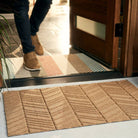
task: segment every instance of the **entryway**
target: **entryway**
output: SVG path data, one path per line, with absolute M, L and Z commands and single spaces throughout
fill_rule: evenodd
M 89 46 L 93 45 L 95 50 L 102 55 L 104 54 L 102 48 L 105 45 L 104 51 L 108 51 L 106 48 L 112 46 L 114 47 L 114 41 L 116 41 L 116 47 L 115 49 L 118 54 L 118 43 L 119 45 L 118 38 L 114 38 L 111 45 L 106 44 L 103 39 L 107 36 L 102 34 L 102 39 L 92 37 L 92 41 L 96 42 L 94 43 L 88 40 L 90 40 L 89 32 L 87 33 L 84 31 L 80 33 L 73 32 L 73 31 L 77 31 L 72 25 L 73 20 L 72 19 L 72 1 L 70 1 L 70 9 L 69 6 L 69 1 L 61 3 L 60 1 L 53 1 L 53 4 L 46 18 L 42 24 L 39 31 L 38 35 L 44 47 L 45 55 L 38 57 L 42 66 L 42 72 L 29 72 L 25 70 L 22 65 L 23 63 L 21 45 L 17 33 L 14 36 L 17 43 L 20 47 L 16 47 L 12 52 L 12 55 L 11 50 L 7 56 L 11 58 L 7 60 L 9 65 L 10 73 L 10 78 L 13 85 L 17 84 L 21 81 L 25 82 L 35 81 L 35 83 L 41 82 L 48 83 L 47 80 L 52 79 L 57 79 L 56 82 L 63 80 L 65 81 L 68 77 L 71 82 L 72 78 L 76 80 L 80 80 L 85 81 L 83 80 L 114 78 L 123 77 L 117 70 L 116 72 L 117 66 L 117 54 L 114 54 L 115 59 L 107 55 L 106 56 L 110 61 L 115 63 L 108 64 L 103 59 L 102 61 L 102 56 L 99 58 L 95 58 L 95 56 L 92 56 L 87 49 L 79 48 L 76 46 L 81 46 L 85 47 L 85 45 Z M 76 21 L 78 21 L 78 26 L 82 21 L 84 24 L 86 19 L 80 15 L 76 17 Z M 12 28 L 16 29 L 13 19 L 9 21 Z M 104 24 L 100 24 L 101 30 L 105 31 L 106 28 Z M 113 53 L 107 52 L 106 54 L 112 55 Z M 71 46 L 70 43 L 70 38 L 69 34 L 71 34 Z M 77 28 L 78 32 L 80 32 L 81 28 Z M 8 77 L 5 73 L 4 77 L 8 79 Z M 71 12 L 71 17 L 69 17 L 69 12 Z M 110 40 L 112 35 L 109 35 Z M 4 65 L 2 70 L 5 70 Z M 15 45 L 15 41 L 13 44 Z M 100 4 L 99 3 L 94 4 Z M 84 35 L 85 32 L 85 37 Z

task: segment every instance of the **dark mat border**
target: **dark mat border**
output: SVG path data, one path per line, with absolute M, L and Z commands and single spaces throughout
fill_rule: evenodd
M 97 80 L 114 79 L 117 78 L 124 78 L 122 74 L 120 72 L 116 71 L 109 71 L 105 72 L 95 72 L 91 73 L 77 74 L 65 76 L 51 77 L 44 78 L 40 77 L 32 78 L 24 78 L 16 79 L 6 80 L 7 86 L 10 88 L 15 87 L 32 86 L 40 85 L 53 84 L 65 83 L 74 82 L 92 81 Z

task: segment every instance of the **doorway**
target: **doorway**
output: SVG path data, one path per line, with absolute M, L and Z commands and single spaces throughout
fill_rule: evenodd
M 62 79 L 68 77 L 68 78 L 73 77 L 80 76 L 79 80 L 83 80 L 84 81 L 88 79 L 99 79 L 108 78 L 121 77 L 121 75 L 120 74 L 116 76 L 117 75 L 111 74 L 117 71 L 110 66 L 108 66 L 102 62 L 92 57 L 87 53 L 77 48 L 70 44 L 70 27 L 71 23 L 70 14 L 70 5 L 71 1 L 60 1 L 54 0 L 50 10 L 46 18 L 42 24 L 39 31 L 38 35 L 41 42 L 44 47 L 44 56 L 40 56 L 38 57 L 44 69 L 40 72 L 32 72 L 24 71 L 22 64 L 23 63 L 22 58 L 21 46 L 19 47 L 17 52 L 17 48 L 13 53 L 17 56 L 13 57 L 10 57 L 10 63 L 8 58 L 7 62 L 9 62 L 9 67 L 12 72 L 10 73 L 11 78 L 12 82 L 26 81 L 34 80 L 38 82 L 41 78 L 41 80 L 45 80 L 55 78 L 53 79 L 58 78 Z M 15 26 L 14 25 L 14 24 L 11 20 L 11 25 Z M 107 73 L 112 73 L 108 75 L 107 74 Z M 15 73 L 13 73 L 14 70 Z

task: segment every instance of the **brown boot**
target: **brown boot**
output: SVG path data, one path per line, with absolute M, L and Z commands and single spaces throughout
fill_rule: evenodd
M 24 54 L 24 68 L 29 71 L 39 71 L 41 68 L 35 53 L 34 51 L 32 52 L 30 52 L 26 54 Z
M 32 42 L 32 43 L 35 47 L 35 50 L 36 54 L 41 55 L 45 54 L 44 53 L 42 45 L 41 45 L 37 35 L 33 35 L 35 36 L 31 36 Z

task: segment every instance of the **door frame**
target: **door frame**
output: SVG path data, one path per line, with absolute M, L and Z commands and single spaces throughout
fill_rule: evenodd
M 137 0 L 126 0 L 124 3 L 123 13 L 124 17 L 123 24 L 124 24 L 124 28 L 122 41 L 120 63 L 120 70 L 123 75 L 127 77 L 132 76 L 133 74 L 133 48 L 135 36 L 136 30 L 136 21 L 137 5 L 138 7 L 137 2 L 138 4 Z

